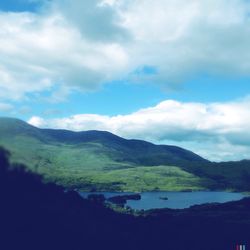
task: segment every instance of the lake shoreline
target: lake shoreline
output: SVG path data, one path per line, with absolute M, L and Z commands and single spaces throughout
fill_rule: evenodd
M 88 194 L 89 195 L 93 196 L 94 194 L 99 195 L 103 195 L 106 203 L 111 203 L 110 200 L 114 199 L 114 197 L 122 197 L 126 198 L 132 195 L 140 195 L 141 199 L 137 200 L 133 200 L 127 199 L 122 203 L 122 207 L 128 207 L 132 209 L 139 210 L 162 209 L 166 208 L 173 209 L 183 209 L 188 208 L 195 205 L 201 205 L 209 203 L 224 203 L 232 201 L 236 201 L 249 196 L 249 195 L 238 192 L 222 191 L 207 191 L 185 192 L 178 192 L 174 191 L 168 192 L 163 191 L 163 192 L 158 191 L 156 192 L 142 192 L 138 193 L 128 192 L 78 192 L 84 198 L 88 198 Z M 164 199 L 161 198 L 164 197 Z

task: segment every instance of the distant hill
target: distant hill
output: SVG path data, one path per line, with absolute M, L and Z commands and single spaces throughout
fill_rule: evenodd
M 106 131 L 94 131 L 75 132 L 66 130 L 42 129 L 37 128 L 21 120 L 12 118 L 0 118 L 0 135 L 5 138 L 16 136 L 14 137 L 22 136 L 32 138 L 44 143 L 50 144 L 61 143 L 71 145 L 77 145 L 85 143 L 92 143 L 100 144 L 112 150 L 117 151 L 117 161 L 123 161 L 132 162 L 137 164 L 152 165 L 168 164 L 175 165 L 184 162 L 208 162 L 205 159 L 192 152 L 176 146 L 157 145 L 141 140 L 127 140 Z
M 11 152 L 13 161 L 22 163 L 26 165 L 33 171 L 42 174 L 46 180 L 51 180 L 68 187 L 79 188 L 86 190 L 142 191 L 151 190 L 197 190 L 211 188 L 240 188 L 239 181 L 242 177 L 243 170 L 245 178 L 247 178 L 249 162 L 243 162 L 247 166 L 241 171 L 239 176 L 232 168 L 230 163 L 230 168 L 236 176 L 235 183 L 231 184 L 233 176 L 224 171 L 227 166 L 214 164 L 192 152 L 176 146 L 157 145 L 141 140 L 127 140 L 106 131 L 90 131 L 76 132 L 65 130 L 41 129 L 32 126 L 21 120 L 10 118 L 0 118 L 0 144 Z M 236 163 L 241 166 L 242 164 Z

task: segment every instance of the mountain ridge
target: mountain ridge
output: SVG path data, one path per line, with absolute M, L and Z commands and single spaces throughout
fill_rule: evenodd
M 196 161 L 208 162 L 209 161 L 201 157 L 193 152 L 189 150 L 184 149 L 180 147 L 171 145 L 158 145 L 148 142 L 144 140 L 132 139 L 126 139 L 107 131 L 92 130 L 82 131 L 74 131 L 63 129 L 57 129 L 39 128 L 29 124 L 21 120 L 14 118 L 0 118 L 0 134 L 2 127 L 2 120 L 4 119 L 5 123 L 13 123 L 14 121 L 16 127 L 21 128 L 23 131 L 16 130 L 20 135 L 24 130 L 27 134 L 33 137 L 35 130 L 38 134 L 37 138 L 42 140 L 46 139 L 49 141 L 54 139 L 60 142 L 67 143 L 72 143 L 95 142 L 108 143 L 107 146 L 111 146 L 110 141 L 117 146 L 127 147 L 134 150 L 147 151 L 148 149 L 157 151 L 161 151 L 163 153 L 167 153 L 168 150 L 172 157 L 178 154 L 183 154 L 183 157 L 187 160 L 192 160 Z M 11 128 L 11 133 L 9 133 L 13 135 L 13 130 L 12 126 L 7 126 Z
M 60 129 L 41 129 L 15 118 L 0 118 L 0 146 L 2 146 L 11 152 L 13 161 L 25 164 L 33 171 L 43 175 L 49 181 L 56 182 L 67 187 L 80 188 L 86 190 L 138 191 L 164 190 L 169 191 L 217 189 L 250 190 L 250 161 L 246 160 L 235 162 L 229 162 L 213 163 L 188 150 L 176 146 L 164 145 L 156 145 L 147 141 L 131 139 L 125 139 L 106 131 L 91 130 L 78 132 Z

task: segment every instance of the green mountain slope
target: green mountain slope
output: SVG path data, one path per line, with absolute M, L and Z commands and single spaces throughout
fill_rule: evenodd
M 185 190 L 190 189 L 195 190 L 211 188 L 235 188 L 235 184 L 238 184 L 242 177 L 241 173 L 237 178 L 236 182 L 233 177 L 225 172 L 225 166 L 216 166 L 208 161 L 190 151 L 175 146 L 157 145 L 144 141 L 138 140 L 127 140 L 105 131 L 95 131 L 75 132 L 63 130 L 40 129 L 30 125 L 20 120 L 11 118 L 0 118 L 0 146 L 4 147 L 10 151 L 12 155 L 12 161 L 22 163 L 28 166 L 32 171 L 40 173 L 49 181 L 54 181 L 67 187 L 76 188 L 80 188 L 86 190 L 115 190 L 128 191 L 163 190 Z

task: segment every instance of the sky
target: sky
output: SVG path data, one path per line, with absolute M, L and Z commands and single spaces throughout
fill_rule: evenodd
M 76 131 L 87 130 L 106 130 L 128 139 L 142 139 L 158 144 L 167 144 L 180 146 L 193 151 L 212 161 L 222 161 L 250 159 L 250 1 L 244 0 L 103 0 L 0 0 L 0 116 L 20 118 L 39 128 L 62 128 Z

